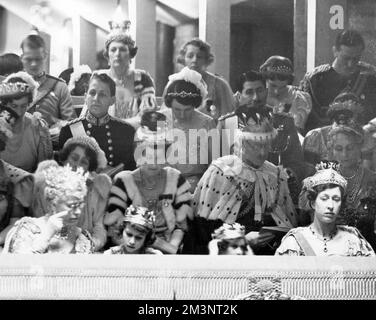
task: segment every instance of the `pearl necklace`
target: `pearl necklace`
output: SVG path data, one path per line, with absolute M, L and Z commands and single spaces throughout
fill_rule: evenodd
M 324 246 L 323 250 L 326 254 L 328 250 L 327 247 L 327 243 L 333 239 L 337 232 L 337 227 L 329 236 L 329 238 L 325 237 L 323 237 L 313 230 L 312 226 L 309 226 L 309 228 L 313 235 L 319 240 L 323 242 L 324 242 Z

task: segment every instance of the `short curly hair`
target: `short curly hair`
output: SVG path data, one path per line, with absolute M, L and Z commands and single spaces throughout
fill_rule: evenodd
M 206 56 L 207 66 L 214 62 L 215 55 L 211 52 L 211 45 L 208 43 L 198 38 L 194 38 L 184 43 L 184 44 L 181 48 L 177 57 L 177 62 L 180 64 L 185 65 L 185 57 L 187 46 L 190 45 L 198 47 L 200 51 L 204 52 Z
M 108 60 L 109 56 L 109 47 L 112 42 L 118 42 L 122 43 L 128 47 L 130 53 L 130 57 L 131 59 L 135 57 L 137 53 L 138 49 L 135 42 L 130 35 L 119 33 L 117 34 L 110 34 L 105 43 L 105 49 L 103 54 L 106 59 Z
M 85 150 L 85 154 L 89 160 L 89 166 L 88 170 L 91 172 L 96 171 L 98 167 L 98 164 L 97 155 L 95 151 L 87 145 L 83 143 L 77 142 L 75 142 L 70 144 L 66 147 L 60 150 L 59 155 L 59 160 L 62 164 L 63 163 L 67 160 L 70 154 L 76 147 L 80 147 L 84 149 Z

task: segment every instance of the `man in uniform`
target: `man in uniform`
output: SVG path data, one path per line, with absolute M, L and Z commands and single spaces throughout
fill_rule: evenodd
M 338 34 L 333 50 L 334 58 L 332 65 L 328 64 L 321 65 L 306 74 L 300 85 L 302 90 L 308 92 L 311 96 L 313 105 L 312 110 L 308 118 L 306 128 L 307 131 L 320 127 L 330 125 L 330 120 L 327 116 L 329 105 L 341 92 L 352 92 L 360 98 L 362 104 L 365 108 L 364 116 L 361 123 L 364 124 L 376 116 L 376 80 L 374 67 L 359 61 L 365 48 L 365 41 L 357 31 L 347 30 Z
M 42 37 L 33 34 L 27 36 L 21 43 L 22 54 L 21 58 L 25 71 L 33 77 L 39 84 L 37 95 L 28 110 L 29 113 L 39 112 L 50 128 L 57 128 L 55 133 L 51 132 L 52 136 L 57 135 L 59 128 L 65 123 L 61 121 L 68 121 L 75 118 L 75 113 L 73 108 L 71 96 L 67 86 L 63 80 L 52 76 L 45 73 L 44 68 L 45 61 L 47 57 L 47 52 L 45 43 Z
M 266 83 L 261 73 L 254 71 L 250 71 L 243 74 L 240 79 L 236 96 L 239 106 L 235 111 L 219 118 L 218 128 L 222 138 L 222 156 L 232 153 L 231 149 L 235 141 L 235 129 L 241 129 L 247 123 L 250 111 L 259 110 L 266 110 L 272 113 L 272 118 L 273 126 L 277 129 L 278 134 L 269 153 L 268 160 L 276 165 L 281 165 L 292 170 L 300 182 L 305 177 L 306 173 L 305 165 L 303 159 L 303 154 L 296 127 L 292 116 L 286 113 L 278 112 L 273 112 L 273 108 L 266 105 L 267 93 Z
M 108 113 L 108 109 L 115 101 L 115 96 L 116 86 L 114 81 L 107 75 L 103 73 L 94 73 L 91 77 L 85 103 L 87 107 L 87 111 L 85 115 L 70 122 L 61 129 L 59 140 L 59 147 L 62 148 L 67 140 L 73 136 L 87 135 L 95 138 L 101 148 L 105 153 L 109 166 L 115 167 L 123 163 L 125 170 L 133 170 L 136 168 L 133 150 L 133 144 L 135 131 L 133 127 L 122 120 L 111 117 Z

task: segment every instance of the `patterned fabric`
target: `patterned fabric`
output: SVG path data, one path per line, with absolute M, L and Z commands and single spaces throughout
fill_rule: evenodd
M 112 184 L 111 180 L 106 174 L 101 174 L 91 173 L 87 181 L 88 187 L 88 192 L 85 200 L 85 204 L 82 213 L 79 218 L 78 222 L 78 226 L 83 229 L 88 230 L 92 236 L 95 251 L 99 250 L 105 245 L 107 238 L 107 234 L 103 222 L 103 218 L 106 210 L 109 194 Z M 33 192 L 33 199 L 31 207 L 33 217 L 40 218 L 48 213 L 48 205 L 44 193 L 45 184 L 44 179 L 44 175 L 40 175 L 39 172 L 51 165 L 59 165 L 54 161 L 44 161 L 39 164 L 37 172 L 35 174 L 35 180 Z
M 189 191 L 190 187 L 189 183 L 183 177 L 178 170 L 166 166 L 163 170 L 166 175 L 166 183 L 163 193 L 159 195 L 159 199 L 157 207 L 160 208 L 161 212 L 155 212 L 156 216 L 156 230 L 160 229 L 164 231 L 160 233 L 156 233 L 157 237 L 161 237 L 168 241 L 172 240 L 174 231 L 177 230 L 187 231 L 187 218 L 192 216 L 191 200 L 192 196 Z M 120 212 L 124 214 L 126 208 L 130 205 L 148 207 L 146 202 L 136 183 L 139 173 L 139 169 L 132 171 L 124 171 L 116 175 L 114 179 L 114 184 L 111 190 L 108 206 L 108 210 L 109 214 L 116 212 Z
M 296 239 L 296 234 L 299 233 L 303 236 L 311 247 L 316 256 L 375 256 L 375 253 L 370 245 L 355 227 L 341 225 L 337 227 L 337 233 L 332 239 L 326 242 L 327 252 L 324 251 L 324 241 L 320 239 L 314 234 L 312 232 L 309 227 L 301 227 L 290 230 L 282 240 L 282 242 L 275 255 L 305 256 L 306 255 Z
M 148 99 L 150 96 L 155 97 L 155 87 L 154 82 L 149 73 L 143 70 L 137 69 L 134 70 L 130 69 L 126 75 L 123 81 L 119 81 L 112 76 L 111 69 L 108 69 L 95 72 L 101 73 L 105 73 L 115 81 L 116 85 L 116 101 L 115 105 L 110 107 L 109 112 L 110 115 L 116 118 L 123 119 L 129 119 L 138 116 L 142 106 L 148 104 Z
M 53 154 L 51 137 L 47 126 L 44 121 L 40 120 L 36 116 L 26 113 L 22 123 L 22 129 L 20 133 L 14 133 L 12 138 L 9 139 L 7 143 L 4 151 L 0 152 L 1 159 L 17 167 L 29 172 L 34 172 L 38 163 L 44 160 L 52 158 Z
M 46 216 L 39 218 L 35 218 L 25 217 L 17 221 L 6 237 L 3 253 L 17 253 L 21 254 L 42 253 L 81 253 L 88 254 L 93 252 L 93 244 L 90 234 L 86 231 L 76 227 L 73 237 L 69 237 L 66 241 L 61 241 L 58 234 L 48 240 L 43 237 L 42 231 L 46 226 L 48 218 Z
M 297 215 L 288 191 L 287 180 L 288 177 L 284 170 L 277 167 L 266 161 L 260 169 L 256 170 L 244 165 L 238 157 L 234 156 L 228 156 L 217 159 L 213 162 L 200 181 L 196 189 L 193 203 L 195 216 L 201 217 L 208 220 L 221 220 L 226 223 L 233 223 L 237 220 L 244 193 L 246 193 L 248 199 L 254 199 L 253 206 L 255 210 L 255 220 L 260 221 L 262 216 L 266 211 L 270 213 L 277 226 L 291 228 L 297 225 Z M 247 194 L 247 191 L 253 182 L 255 185 L 253 194 Z
M 325 127 L 314 129 L 308 132 L 304 138 L 302 146 L 303 147 L 304 159 L 308 162 L 314 165 L 318 163 L 322 160 L 329 160 L 328 139 L 328 135 L 332 127 L 333 126 L 325 126 Z
M 297 127 L 300 129 L 304 129 L 308 116 L 311 111 L 312 107 L 312 103 L 310 95 L 294 86 L 287 86 L 288 90 L 286 96 L 279 100 L 272 97 L 268 97 L 267 102 L 269 106 L 289 105 L 290 107 L 287 112 L 293 116 L 295 125 Z

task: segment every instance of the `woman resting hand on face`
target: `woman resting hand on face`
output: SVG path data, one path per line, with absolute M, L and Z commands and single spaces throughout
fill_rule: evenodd
M 92 253 L 94 249 L 94 245 L 89 232 L 78 227 L 78 221 L 81 214 L 87 192 L 86 183 L 87 175 L 84 174 L 82 168 L 74 172 L 69 166 L 63 167 L 51 165 L 41 172 L 45 178 L 45 184 L 44 193 L 49 209 L 48 213 L 39 218 L 25 217 L 16 222 L 14 226 L 7 235 L 4 248 L 3 253 L 21 253 L 25 254 L 34 253 Z
M 283 239 L 281 245 L 276 251 L 276 255 L 308 256 L 328 256 L 332 255 L 343 256 L 376 256 L 370 245 L 356 228 L 344 225 L 337 225 L 336 220 L 340 211 L 344 196 L 347 184 L 346 179 L 337 172 L 338 168 L 338 163 L 332 162 L 321 162 L 317 167 L 317 173 L 314 175 L 305 179 L 301 197 L 301 207 L 311 207 L 314 215 L 313 223 L 306 227 L 302 227 L 291 229 Z
M 103 218 L 105 211 L 112 182 L 108 176 L 99 172 L 106 167 L 107 163 L 105 155 L 94 138 L 86 136 L 79 136 L 68 139 L 65 144 L 59 155 L 60 161 L 62 165 L 69 165 L 75 172 L 79 167 L 86 173 L 88 173 L 87 186 L 88 190 L 78 223 L 79 227 L 89 231 L 95 246 L 94 250 L 97 251 L 103 248 L 107 239 L 107 233 L 103 223 Z M 44 215 L 48 212 L 48 204 L 44 194 L 44 176 L 40 174 L 44 167 L 58 164 L 53 161 L 45 161 L 40 163 L 37 171 L 35 175 L 36 179 L 34 190 L 34 198 L 32 208 L 34 217 L 40 217 Z

